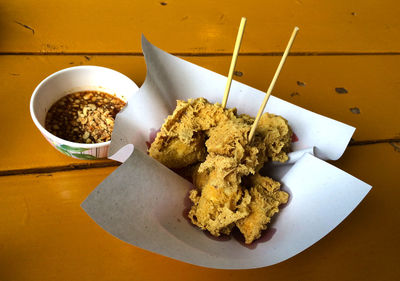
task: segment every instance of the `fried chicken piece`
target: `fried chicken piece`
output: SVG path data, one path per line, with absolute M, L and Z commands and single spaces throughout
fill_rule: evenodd
M 286 120 L 280 116 L 275 115 L 273 114 L 265 113 L 261 116 L 256 132 L 266 137 L 264 142 L 267 147 L 266 149 L 268 158 L 273 161 L 286 162 L 288 159 L 287 153 L 290 151 L 291 139 L 293 134 Z
M 253 169 L 257 166 L 258 162 L 257 156 L 260 152 L 257 146 L 258 142 L 255 142 L 250 145 L 248 143 L 248 137 L 251 127 L 251 123 L 248 123 L 241 118 L 237 118 L 221 123 L 210 129 L 208 134 L 209 138 L 206 142 L 207 151 L 210 157 L 217 155 L 233 158 L 238 164 L 242 164 L 249 168 L 249 171 L 245 174 L 254 173 Z
M 204 230 L 208 230 L 213 236 L 220 236 L 220 234 L 229 234 L 237 221 L 245 217 L 250 213 L 247 207 L 251 199 L 248 191 L 238 186 L 229 188 L 220 188 L 207 184 L 202 189 L 200 195 L 198 190 L 192 190 L 190 193 L 190 198 L 193 203 L 193 205 L 188 215 L 193 224 Z
M 204 161 L 207 155 L 205 146 L 204 145 L 204 134 L 194 134 L 190 142 L 185 142 L 176 137 L 170 138 L 168 141 L 164 142 L 164 146 L 160 147 L 161 142 L 159 141 L 153 146 L 151 146 L 149 152 L 150 156 L 156 159 L 160 162 L 166 166 L 170 168 L 182 168 L 198 162 L 200 161 Z
M 172 115 L 168 116 L 156 138 L 149 150 L 149 155 L 170 168 L 182 168 L 191 164 L 204 160 L 206 156 L 206 151 L 204 145 L 204 140 L 205 132 L 220 122 L 227 120 L 235 115 L 235 110 L 227 110 L 218 105 L 211 104 L 202 97 L 197 99 L 191 99 L 187 102 L 183 101 L 177 101 L 177 106 Z
M 248 136 L 251 126 L 242 119 L 237 118 L 233 118 L 225 122 L 222 122 L 209 130 L 206 145 L 208 153 L 206 160 L 199 165 L 193 176 L 194 182 L 199 189 L 192 191 L 190 198 L 194 204 L 190 210 L 189 217 L 193 223 L 201 228 L 209 231 L 212 235 L 219 236 L 220 233 L 229 234 L 235 222 L 245 217 L 249 214 L 247 207 L 250 201 L 250 196 L 247 190 L 241 187 L 241 179 L 243 176 L 255 173 L 255 168 L 258 164 L 257 156 L 259 151 L 256 147 L 248 144 Z
M 257 159 L 258 148 L 248 145 L 248 134 L 251 127 L 241 119 L 235 118 L 235 119 L 220 123 L 216 126 L 210 129 L 208 133 L 209 137 L 205 144 L 206 145 L 208 154 L 204 162 L 199 165 L 199 172 L 216 170 L 216 172 L 213 176 L 219 179 L 221 183 L 215 186 L 234 185 L 239 185 L 241 177 L 250 173 L 254 173 L 254 167 L 258 164 Z
M 249 244 L 260 237 L 261 231 L 267 228 L 267 225 L 271 220 L 275 213 L 279 212 L 279 205 L 287 203 L 289 197 L 288 193 L 280 190 L 280 183 L 268 177 L 264 177 L 257 173 L 247 179 L 251 186 L 250 191 L 251 201 L 249 205 L 250 212 L 248 216 L 236 222 L 236 225 L 244 236 L 245 238 L 245 243 Z

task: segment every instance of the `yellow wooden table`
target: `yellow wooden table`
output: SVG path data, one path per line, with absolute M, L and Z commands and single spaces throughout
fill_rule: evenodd
M 0 280 L 259 280 L 400 280 L 399 254 L 400 248 L 399 236 L 400 158 L 400 6 L 397 1 L 344 1 L 293 0 L 271 1 L 256 0 L 242 1 L 185 1 L 171 0 L 133 1 L 23 0 L 10 1 L 0 0 L 0 7 L 0 243 Z M 60 69 L 81 64 L 106 66 L 124 73 L 140 85 L 144 81 L 146 69 L 140 46 L 140 36 L 143 32 L 153 43 L 165 50 L 197 64 L 225 75 L 228 70 L 239 21 L 245 15 L 248 21 L 235 76 L 236 80 L 265 91 L 292 30 L 296 24 L 301 28 L 293 48 L 273 93 L 283 99 L 316 112 L 357 127 L 354 138 L 342 158 L 333 164 L 372 185 L 373 189 L 347 219 L 315 245 L 287 261 L 266 268 L 237 271 L 205 269 L 153 254 L 120 241 L 104 231 L 85 214 L 79 205 L 95 187 L 117 167 L 113 161 L 80 161 L 64 156 L 49 145 L 34 126 L 29 114 L 29 99 L 34 88 L 43 78 Z

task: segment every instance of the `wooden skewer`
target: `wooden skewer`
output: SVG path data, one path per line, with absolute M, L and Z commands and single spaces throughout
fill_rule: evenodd
M 235 68 L 238 55 L 243 35 L 246 22 L 246 18 L 242 17 L 238 32 L 236 41 L 232 58 L 228 76 L 228 79 L 225 90 L 222 103 L 222 108 L 225 108 L 226 106 L 229 93 L 233 76 L 233 73 Z
M 260 107 L 254 122 L 251 128 L 248 139 L 250 143 L 254 135 L 257 126 L 262 115 L 269 98 L 273 89 L 277 79 L 284 64 L 287 56 L 293 43 L 297 33 L 299 29 L 298 27 L 295 27 L 284 53 L 279 64 L 274 76 L 270 84 L 267 92 L 262 103 L 261 107 Z

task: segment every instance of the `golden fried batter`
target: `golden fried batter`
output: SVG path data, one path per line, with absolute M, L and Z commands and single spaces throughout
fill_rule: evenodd
M 286 202 L 288 197 L 287 193 L 279 190 L 280 184 L 269 178 L 260 176 L 257 171 L 269 160 L 285 162 L 288 158 L 286 153 L 290 150 L 290 142 L 292 133 L 286 120 L 279 116 L 271 114 L 264 114 L 261 119 L 252 142 L 248 143 L 248 135 L 254 119 L 247 115 L 236 116 L 236 109 L 224 109 L 218 104 L 212 104 L 202 98 L 187 101 L 178 101 L 176 110 L 166 120 L 149 150 L 151 156 L 170 168 L 180 168 L 186 175 L 190 172 L 194 185 L 198 188 L 190 192 L 190 199 L 194 203 L 188 215 L 192 223 L 216 236 L 223 234 L 229 234 L 236 224 L 245 237 L 246 243 L 250 243 L 259 237 L 261 232 L 273 216 L 278 210 L 279 205 Z M 246 178 L 246 187 L 243 187 L 242 178 Z
M 170 168 L 181 168 L 200 161 L 204 161 L 206 154 L 204 143 L 204 131 L 208 130 L 219 122 L 225 121 L 235 114 L 233 110 L 225 110 L 221 107 L 210 104 L 203 97 L 195 100 L 181 101 L 177 101 L 177 106 L 173 114 L 168 117 L 162 127 L 155 140 L 152 144 L 149 150 L 149 155 Z
M 229 234 L 237 221 L 246 217 L 250 213 L 247 207 L 251 199 L 248 191 L 239 187 L 233 188 L 220 188 L 210 185 L 205 185 L 201 191 L 201 195 L 199 195 L 199 191 L 193 189 L 190 194 L 190 199 L 194 204 L 189 213 L 189 217 L 193 223 L 202 229 L 207 230 L 214 236 L 218 236 L 222 233 L 225 234 Z
M 272 216 L 279 211 L 279 205 L 287 203 L 289 197 L 287 193 L 280 190 L 280 183 L 271 179 L 271 178 L 261 176 L 258 173 L 248 178 L 250 184 L 250 191 L 251 201 L 249 205 L 249 215 L 243 219 L 236 222 L 236 225 L 244 236 L 246 243 L 250 243 L 261 236 L 261 231 L 267 228 L 267 224 L 271 221 Z
M 166 166 L 170 168 L 182 168 L 192 164 L 200 161 L 204 161 L 206 156 L 206 152 L 204 144 L 204 135 L 195 133 L 190 142 L 185 142 L 177 137 L 168 138 L 170 139 L 165 138 L 166 142 L 168 142 L 168 146 L 156 149 L 157 145 L 151 146 L 149 152 L 150 156 L 156 159 L 160 162 Z M 162 142 L 158 142 L 155 144 L 159 144 Z
M 286 162 L 288 159 L 287 152 L 289 152 L 291 143 L 292 133 L 287 121 L 283 118 L 279 116 L 267 113 L 266 113 L 261 116 L 256 132 L 266 137 L 265 142 L 264 142 L 267 146 L 267 157 L 273 161 Z

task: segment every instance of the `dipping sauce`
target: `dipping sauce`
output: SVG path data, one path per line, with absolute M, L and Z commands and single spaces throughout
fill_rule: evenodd
M 55 102 L 49 110 L 46 116 L 45 125 L 46 130 L 60 138 L 73 142 L 90 144 L 93 143 L 102 143 L 110 140 L 116 114 L 124 107 L 126 103 L 120 99 L 107 93 L 96 91 L 82 91 L 67 95 Z

